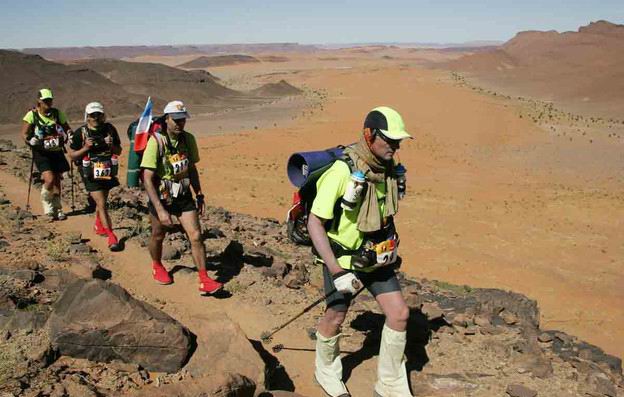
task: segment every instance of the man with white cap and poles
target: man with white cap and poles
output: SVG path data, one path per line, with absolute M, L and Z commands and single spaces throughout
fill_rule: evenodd
M 178 218 L 190 241 L 193 261 L 198 270 L 199 282 L 199 290 L 201 294 L 213 294 L 222 288 L 222 284 L 209 277 L 206 270 L 206 257 L 198 215 L 203 214 L 205 205 L 196 164 L 199 162 L 199 152 L 194 136 L 185 130 L 186 121 L 190 116 L 184 104 L 180 100 L 168 102 L 164 109 L 164 121 L 161 131 L 156 133 L 149 139 L 142 158 L 143 182 L 149 198 L 149 208 L 152 230 L 149 249 L 152 260 L 152 270 L 155 281 L 161 284 L 171 284 L 173 279 L 162 263 L 162 245 L 167 230 L 173 226 L 172 215 Z
M 106 122 L 106 117 L 103 105 L 98 102 L 90 102 L 85 109 L 85 124 L 79 128 L 71 135 L 69 148 L 71 160 L 78 164 L 86 190 L 96 205 L 94 230 L 96 234 L 108 237 L 108 246 L 111 251 L 121 251 L 121 246 L 113 230 L 112 223 L 107 208 L 107 200 L 110 189 L 119 185 L 118 176 L 118 157 L 122 152 L 121 142 L 116 128 L 110 123 Z
M 402 295 L 394 267 L 397 257 L 398 238 L 393 219 L 398 210 L 398 200 L 405 192 L 404 168 L 392 160 L 402 140 L 411 137 L 405 130 L 404 122 L 398 112 L 388 107 L 377 107 L 366 116 L 360 141 L 344 150 L 345 161 L 336 161 L 317 181 L 317 191 L 308 220 L 308 231 L 314 246 L 318 262 L 322 263 L 327 304 L 327 309 L 317 328 L 315 379 L 330 397 L 346 397 L 351 396 L 343 382 L 339 343 L 341 326 L 344 320 L 351 300 L 359 285 L 366 287 L 376 299 L 386 317 L 382 332 L 378 359 L 377 378 L 373 393 L 375 397 L 411 397 L 404 355 L 409 309 Z M 352 204 L 336 211 L 346 199 Z M 359 183 L 359 189 L 354 190 L 355 183 Z

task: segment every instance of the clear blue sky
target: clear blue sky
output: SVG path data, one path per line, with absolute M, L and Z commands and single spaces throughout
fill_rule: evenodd
M 157 1 L 109 0 L 49 0 L 39 1 L 17 0 L 0 0 L 0 48 L 73 46 L 235 43 L 282 42 L 317 43 L 394 42 L 460 42 L 476 40 L 507 40 L 520 30 L 573 30 L 593 20 L 604 19 L 617 23 L 624 23 L 624 0 L 582 1 L 576 0 L 506 0 L 464 1 L 402 0 L 362 1 L 348 0 L 280 1 L 244 0 L 216 1 L 182 0 Z

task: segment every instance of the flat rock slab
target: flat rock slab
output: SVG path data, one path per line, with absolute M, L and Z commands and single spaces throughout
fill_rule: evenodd
M 100 280 L 84 280 L 80 279 L 70 284 L 55 304 L 47 324 L 52 342 L 59 354 L 101 362 L 110 362 L 114 360 L 137 364 L 151 371 L 168 372 L 176 372 L 186 363 L 192 348 L 191 333 L 183 326 L 168 315 L 152 306 L 133 298 L 120 286 Z
M 538 393 L 535 391 L 525 386 L 517 384 L 513 384 L 508 386 L 505 393 L 511 397 L 536 397 Z

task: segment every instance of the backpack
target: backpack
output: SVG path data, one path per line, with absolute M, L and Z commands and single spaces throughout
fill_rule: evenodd
M 343 153 L 338 156 L 332 156 L 324 163 L 318 164 L 317 172 L 313 172 L 299 189 L 293 193 L 292 205 L 287 214 L 287 233 L 290 240 L 295 244 L 302 245 L 311 246 L 312 244 L 307 228 L 307 224 L 312 205 L 317 193 L 317 182 L 321 175 L 334 164 L 335 161 L 342 161 L 346 163 L 351 174 L 356 168 L 351 158 Z M 334 217 L 325 223 L 325 228 L 327 231 L 337 229 L 342 213 L 342 209 L 339 197 L 334 206 Z M 344 149 L 344 146 L 339 146 L 338 149 Z
M 128 187 L 139 187 L 143 179 L 140 165 L 142 160 L 143 152 L 136 152 L 134 149 L 134 139 L 139 119 L 137 118 L 128 126 L 127 133 L 130 143 L 127 173 L 127 183 Z M 164 116 L 156 116 L 152 118 L 152 122 L 149 131 L 149 135 L 148 140 L 153 138 L 157 139 L 160 154 L 164 154 L 164 143 L 158 133 L 162 130 L 164 123 Z

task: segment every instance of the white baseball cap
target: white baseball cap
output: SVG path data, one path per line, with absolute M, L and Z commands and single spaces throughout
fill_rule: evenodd
M 182 101 L 178 100 L 175 100 L 168 103 L 165 107 L 163 113 L 167 114 L 174 120 L 186 118 L 190 118 L 190 115 Z
M 100 113 L 104 114 L 104 108 L 102 104 L 98 102 L 92 102 L 88 104 L 87 104 L 85 108 L 85 121 L 87 120 L 87 116 L 93 113 Z

